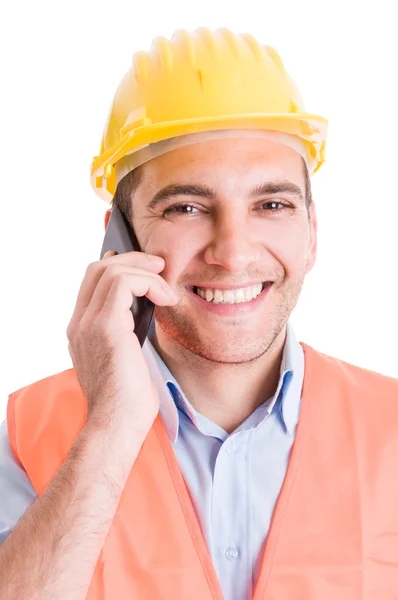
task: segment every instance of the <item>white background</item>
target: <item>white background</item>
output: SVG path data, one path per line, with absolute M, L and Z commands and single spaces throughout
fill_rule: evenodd
M 390 376 L 398 377 L 397 341 L 398 331 L 397 307 L 398 209 L 397 177 L 398 105 L 396 3 L 391 0 L 372 2 L 272 1 L 167 0 L 146 2 L 116 0 L 36 2 L 8 2 L 1 15 L 0 173 L 2 206 L 1 233 L 1 337 L 0 421 L 4 418 L 8 394 L 34 381 L 71 367 L 65 330 L 74 308 L 77 292 L 87 264 L 98 259 L 103 237 L 106 203 L 96 197 L 89 184 L 89 168 L 92 156 L 98 153 L 101 135 L 113 95 L 136 50 L 148 50 L 152 39 L 158 35 L 170 37 L 174 30 L 181 27 L 191 31 L 202 24 L 213 29 L 224 25 L 236 33 L 250 32 L 263 44 L 275 46 L 305 99 L 306 109 L 329 118 L 327 162 L 313 178 L 313 191 L 319 217 L 319 246 L 317 264 L 308 276 L 292 320 L 299 339 L 326 353 Z

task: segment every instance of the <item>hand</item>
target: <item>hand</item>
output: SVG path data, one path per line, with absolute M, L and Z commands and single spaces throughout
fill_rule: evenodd
M 135 296 L 146 296 L 157 306 L 171 306 L 177 304 L 180 295 L 158 274 L 164 270 L 164 259 L 140 252 L 132 252 L 116 255 L 112 252 L 107 252 L 102 261 L 93 262 L 88 267 L 81 285 L 73 315 L 67 329 L 69 351 L 77 377 L 87 400 L 88 408 L 87 424 L 92 423 L 94 427 L 107 428 L 116 422 L 116 427 L 125 425 L 127 429 L 147 435 L 159 410 L 159 400 L 156 388 L 151 378 L 137 337 L 134 332 L 134 319 L 130 309 Z

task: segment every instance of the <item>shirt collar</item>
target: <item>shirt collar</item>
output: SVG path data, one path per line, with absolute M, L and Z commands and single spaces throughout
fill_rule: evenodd
M 286 431 L 293 435 L 298 420 L 299 410 L 304 374 L 304 353 L 301 345 L 297 340 L 292 323 L 288 320 L 287 327 L 287 332 L 281 364 L 280 374 L 280 378 L 276 392 L 270 402 L 269 412 L 273 409 L 277 411 L 281 421 L 284 426 Z
M 170 382 L 175 384 L 178 390 L 182 393 L 176 381 L 150 341 L 148 336 L 143 345 L 142 350 L 151 376 L 156 386 L 159 396 L 159 402 L 160 404 L 159 411 L 171 441 L 175 444 L 178 438 L 179 420 L 177 407 L 172 393 L 168 386 Z
M 281 362 L 280 377 L 276 391 L 273 397 L 264 403 L 267 407 L 267 414 L 275 409 L 286 431 L 293 434 L 298 418 L 299 406 L 304 373 L 304 355 L 303 350 L 296 338 L 292 324 L 288 320 L 286 338 Z M 182 409 L 197 427 L 197 412 L 185 396 L 178 383 L 169 370 L 167 366 L 161 358 L 148 338 L 143 345 L 143 352 L 152 378 L 158 390 L 160 403 L 160 415 L 164 423 L 170 439 L 174 444 L 178 441 L 179 423 L 178 408 Z

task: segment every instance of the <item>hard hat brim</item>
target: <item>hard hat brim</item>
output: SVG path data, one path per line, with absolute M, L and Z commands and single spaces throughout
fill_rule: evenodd
M 123 130 L 124 135 L 119 141 L 99 156 L 94 157 L 91 167 L 91 181 L 94 189 L 105 201 L 110 202 L 116 190 L 116 183 L 114 173 L 114 165 L 125 156 L 147 145 L 174 137 L 198 132 L 227 129 L 263 129 L 297 136 L 305 142 L 308 149 L 309 161 L 312 165 L 310 173 L 315 173 L 324 162 L 324 153 L 328 122 L 324 117 L 307 113 L 259 114 L 242 114 L 210 117 L 205 117 L 168 122 L 146 124 L 137 128 L 132 124 L 130 132 L 128 127 Z

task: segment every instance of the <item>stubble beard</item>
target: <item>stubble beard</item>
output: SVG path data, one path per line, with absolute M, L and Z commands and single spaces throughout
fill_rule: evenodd
M 256 360 L 266 353 L 272 346 L 286 324 L 289 317 L 296 305 L 305 279 L 306 269 L 304 268 L 299 277 L 282 282 L 277 289 L 272 290 L 276 299 L 271 309 L 265 311 L 263 324 L 254 331 L 243 331 L 237 322 L 229 321 L 229 330 L 225 327 L 226 335 L 220 335 L 218 330 L 216 335 L 212 335 L 202 327 L 200 321 L 191 319 L 183 307 L 156 307 L 154 315 L 157 325 L 162 331 L 162 335 L 179 344 L 192 353 L 213 362 L 241 364 Z

